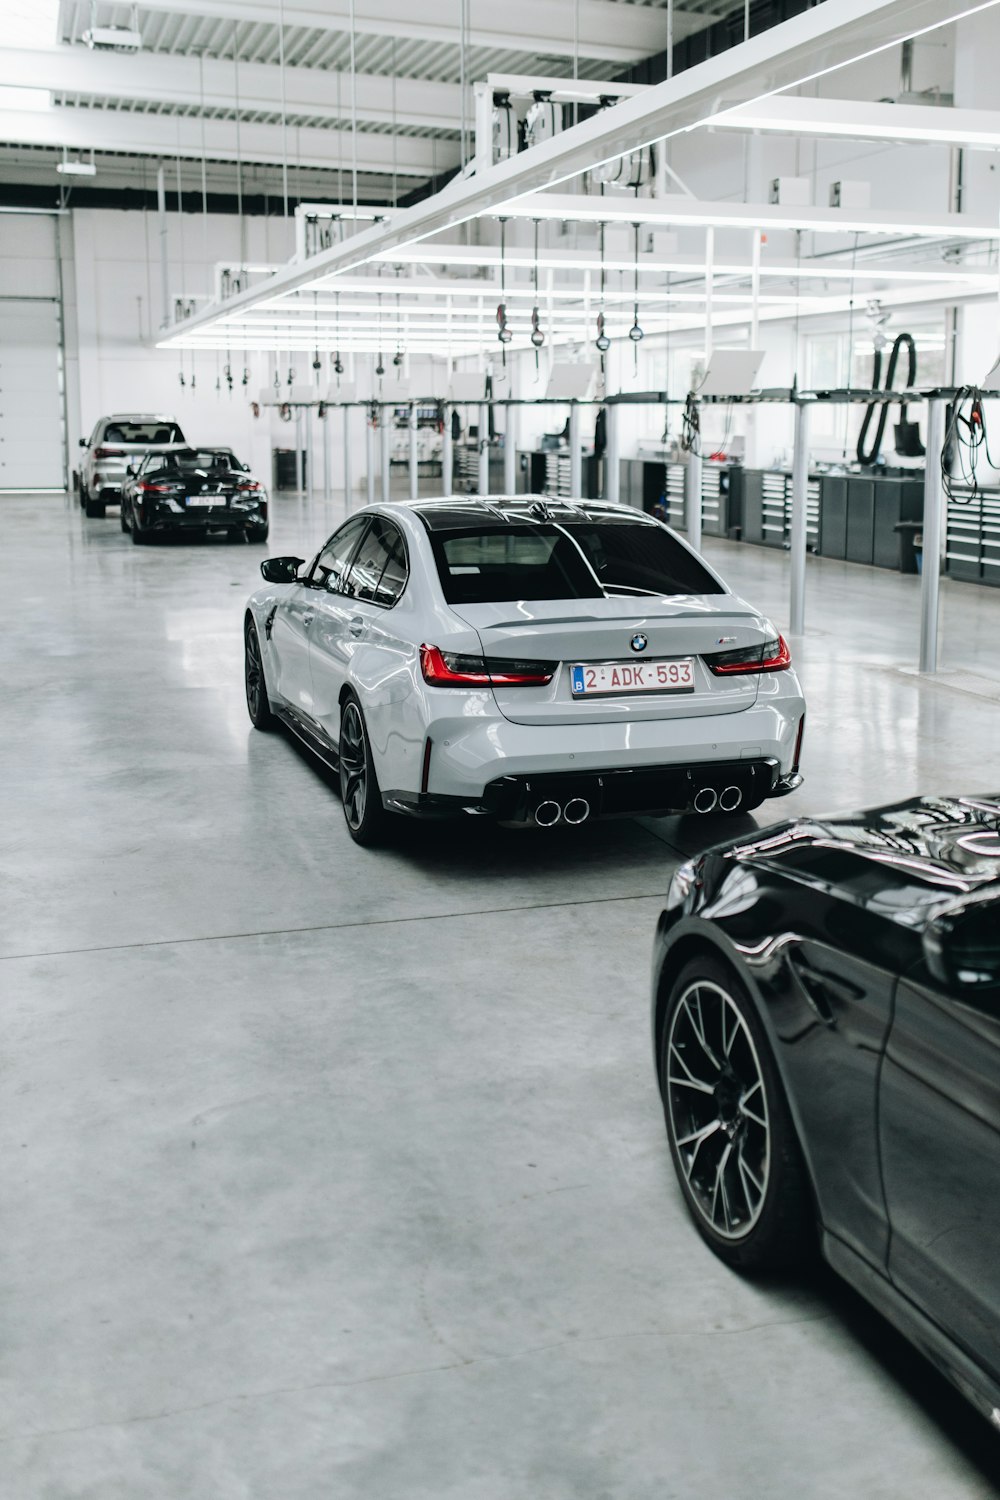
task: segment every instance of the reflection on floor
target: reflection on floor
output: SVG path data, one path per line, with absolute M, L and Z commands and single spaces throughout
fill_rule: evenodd
M 673 1185 L 648 1055 L 647 973 L 652 927 L 676 855 L 718 835 L 709 820 L 644 820 L 518 835 L 480 825 L 406 830 L 389 853 L 366 854 L 349 843 L 328 782 L 288 739 L 251 732 L 241 695 L 240 614 L 261 550 L 213 543 L 133 548 L 115 516 L 87 523 L 69 499 L 3 497 L 4 723 L 0 757 L 5 792 L 3 1250 L 6 1322 L 0 1494 L 18 1496 L 384 1500 L 662 1500 L 663 1495 L 957 1497 L 995 1495 L 992 1439 L 976 1417 L 872 1316 L 822 1276 L 789 1285 L 747 1284 L 724 1272 L 690 1231 Z M 942 681 L 915 678 L 918 580 L 811 560 L 808 636 L 793 643 L 810 701 L 805 788 L 759 815 L 768 819 L 933 790 L 1000 789 L 994 758 L 1000 594 L 945 585 Z M 788 567 L 783 555 L 709 542 L 708 556 L 738 588 L 784 622 Z M 270 551 L 310 554 L 344 513 L 343 503 L 277 498 Z

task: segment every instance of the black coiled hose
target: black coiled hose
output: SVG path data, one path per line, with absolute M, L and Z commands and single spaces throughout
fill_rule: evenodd
M 857 459 L 860 464 L 867 467 L 875 464 L 880 454 L 889 412 L 889 403 L 871 401 L 867 407 L 857 443 Z M 881 383 L 882 365 L 882 350 L 877 347 L 874 353 L 873 373 L 871 389 L 889 391 L 894 388 L 894 378 L 901 348 L 907 349 L 908 362 L 906 388 L 912 387 L 916 379 L 917 363 L 916 344 L 911 334 L 903 332 L 896 337 L 889 355 L 884 388 Z M 866 451 L 866 445 L 869 429 L 877 407 L 878 421 L 872 448 Z

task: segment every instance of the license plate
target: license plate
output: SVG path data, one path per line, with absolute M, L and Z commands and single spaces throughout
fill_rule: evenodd
M 187 508 L 198 507 L 211 507 L 220 504 L 225 504 L 221 497 L 203 496 L 189 496 L 185 499 Z
M 571 666 L 571 690 L 574 697 L 650 692 L 691 692 L 695 686 L 693 657 L 676 659 L 594 664 L 576 664 Z

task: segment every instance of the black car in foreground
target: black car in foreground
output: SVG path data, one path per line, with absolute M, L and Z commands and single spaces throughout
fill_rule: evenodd
M 808 1254 L 817 1236 L 825 1259 L 936 1363 L 991 1420 L 1000 1426 L 1000 796 L 924 798 L 843 817 L 790 821 L 711 850 L 677 870 L 658 929 L 653 972 L 653 1044 L 671 1154 L 687 1207 L 702 1237 L 725 1262 L 747 1272 L 789 1266 Z
M 121 526 L 137 545 L 157 534 L 223 532 L 232 540 L 266 541 L 269 535 L 268 498 L 265 488 L 236 457 L 230 448 L 182 448 L 167 452 L 150 452 L 137 464 L 130 465 L 122 488 Z

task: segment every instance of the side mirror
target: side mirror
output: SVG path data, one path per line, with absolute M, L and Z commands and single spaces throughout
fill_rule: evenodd
M 126 474 L 133 478 L 136 472 L 136 468 L 134 464 L 129 464 L 126 468 Z
M 88 440 L 82 436 L 78 441 L 80 447 L 85 449 L 88 445 Z
M 1000 903 L 994 897 L 949 909 L 930 921 L 924 931 L 923 948 L 926 965 L 933 978 L 953 992 L 1000 986 Z
M 299 568 L 303 565 L 304 559 L 292 556 L 283 556 L 267 559 L 260 564 L 261 573 L 266 581 L 277 583 L 288 583 L 296 581 Z

